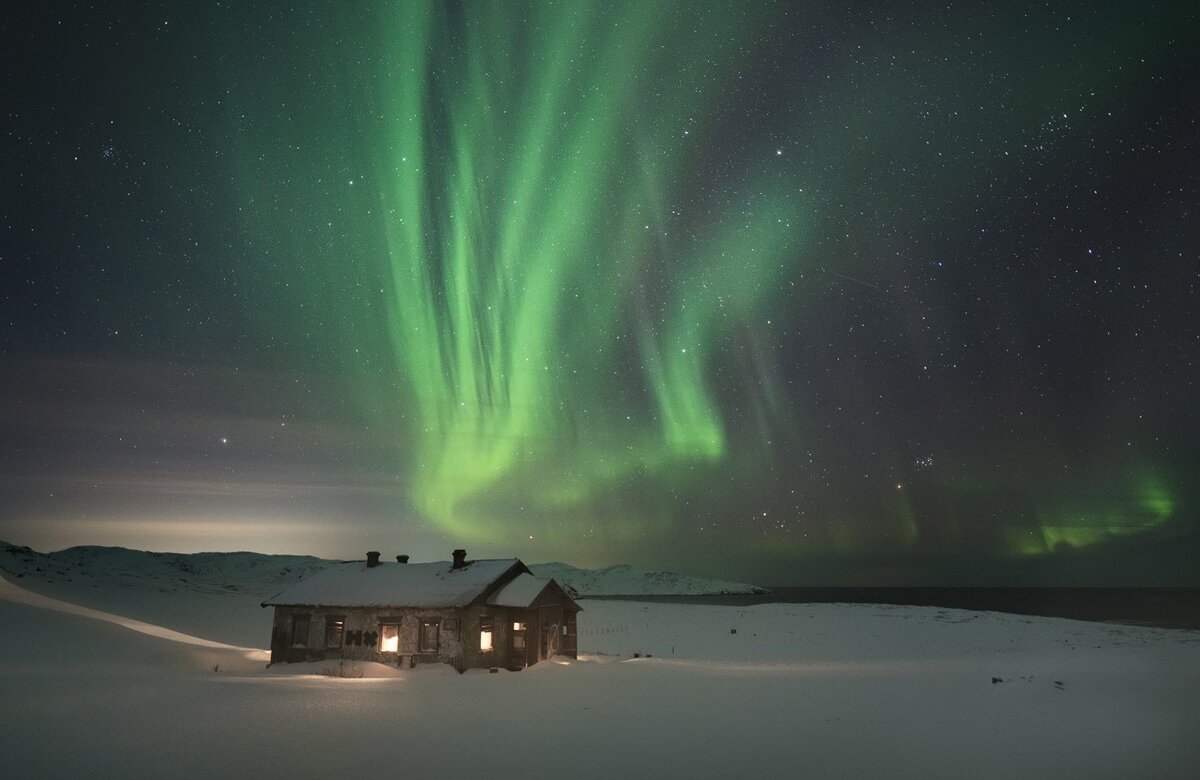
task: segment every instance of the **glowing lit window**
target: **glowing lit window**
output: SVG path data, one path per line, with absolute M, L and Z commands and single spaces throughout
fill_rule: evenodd
M 526 624 L 523 622 L 513 622 L 513 630 L 514 632 L 526 630 Z
M 492 626 L 489 624 L 485 624 L 481 626 L 480 639 L 480 650 L 483 652 L 488 652 L 493 650 L 493 635 Z
M 326 630 L 325 637 L 326 647 L 332 649 L 341 648 L 343 644 L 345 625 L 345 621 L 343 617 L 335 617 L 331 616 L 326 618 Z
M 399 625 L 393 624 L 383 624 L 381 627 L 380 652 L 398 652 L 399 644 Z

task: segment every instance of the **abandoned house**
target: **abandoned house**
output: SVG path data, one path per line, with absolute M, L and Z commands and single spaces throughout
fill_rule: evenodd
M 398 555 L 395 563 L 379 561 L 379 552 L 368 552 L 365 561 L 344 562 L 302 581 L 262 603 L 275 608 L 271 644 L 271 663 L 337 659 L 372 661 L 410 667 L 420 663 L 448 663 L 461 672 L 469 668 L 503 668 L 518 670 L 556 655 L 576 656 L 576 614 L 581 608 L 555 580 L 535 577 L 519 559 L 467 560 L 465 550 L 453 550 L 453 562 L 408 563 L 408 556 Z

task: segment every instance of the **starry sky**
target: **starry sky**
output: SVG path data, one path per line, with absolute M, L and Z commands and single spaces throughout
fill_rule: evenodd
M 0 229 L 0 538 L 44 549 L 91 543 L 176 551 L 246 549 L 351 558 L 371 549 L 441 560 L 449 550 L 591 566 L 623 563 L 779 585 L 1200 584 L 1199 417 L 1200 21 L 1189 3 L 831 3 L 676 0 L 524 2 L 144 2 L 31 4 L 0 22 L 5 70 Z

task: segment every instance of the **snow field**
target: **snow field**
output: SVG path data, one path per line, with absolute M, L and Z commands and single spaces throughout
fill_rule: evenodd
M 62 777 L 89 776 L 255 777 L 353 772 L 357 775 L 427 773 L 486 778 L 568 771 L 576 777 L 922 777 L 1191 778 L 1200 764 L 1200 634 L 932 608 L 799 604 L 728 607 L 586 600 L 580 622 L 581 661 L 542 664 L 520 673 L 455 673 L 446 666 L 400 671 L 364 664 L 360 680 L 325 677 L 312 665 L 266 669 L 237 649 L 203 647 L 140 633 L 90 617 L 0 599 L 0 747 L 10 776 Z M 186 612 L 175 610 L 175 629 L 189 634 Z M 263 642 L 269 631 L 269 612 L 261 609 Z

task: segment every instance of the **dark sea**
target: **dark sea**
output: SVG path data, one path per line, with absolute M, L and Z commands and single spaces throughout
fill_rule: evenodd
M 743 606 L 768 603 L 842 603 L 908 605 L 977 610 L 1180 629 L 1200 630 L 1200 588 L 982 588 L 931 588 L 783 587 L 776 587 L 766 594 L 711 596 L 640 596 L 619 598 L 640 601 Z

